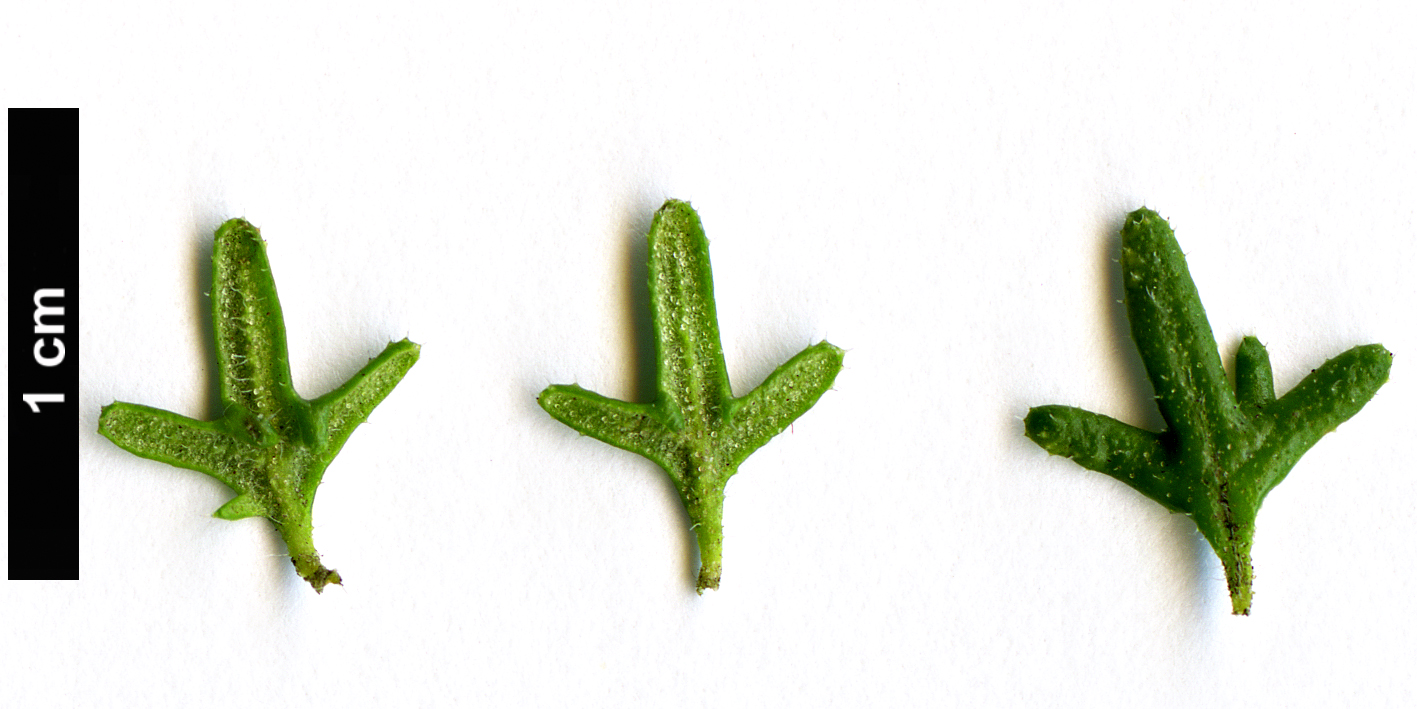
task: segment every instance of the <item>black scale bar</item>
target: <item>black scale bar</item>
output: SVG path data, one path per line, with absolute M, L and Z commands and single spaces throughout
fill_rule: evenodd
M 79 368 L 79 109 L 8 109 L 9 158 L 9 342 L 8 579 L 78 580 L 79 574 L 78 372 Z

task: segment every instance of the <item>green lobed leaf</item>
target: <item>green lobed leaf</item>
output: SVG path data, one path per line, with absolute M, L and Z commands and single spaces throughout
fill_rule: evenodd
M 665 470 L 683 501 L 699 545 L 701 564 L 696 589 L 717 588 L 721 579 L 722 513 L 725 486 L 743 460 L 808 410 L 830 388 L 842 366 L 844 351 L 824 341 L 806 349 L 781 367 L 752 392 L 738 399 L 732 396 L 719 335 L 707 241 L 697 213 L 684 201 L 668 200 L 656 214 L 649 230 L 649 290 L 657 358 L 657 400 L 649 404 L 636 404 L 608 398 L 573 385 L 550 385 L 537 400 L 551 416 L 584 434 L 648 458 Z
M 1246 337 L 1237 352 L 1235 389 L 1229 386 L 1201 300 L 1170 226 L 1156 212 L 1143 208 L 1129 214 L 1121 234 L 1124 299 L 1133 337 L 1153 387 L 1166 430 L 1154 434 L 1098 414 L 1066 406 L 1034 407 L 1025 419 L 1025 434 L 1049 453 L 1069 457 L 1083 467 L 1112 476 L 1173 511 L 1189 514 L 1223 562 L 1235 614 L 1250 613 L 1253 575 L 1250 556 L 1256 515 L 1265 495 L 1287 475 L 1303 453 L 1324 435 L 1358 412 L 1388 378 L 1393 355 L 1379 345 L 1357 346 L 1328 361 L 1283 397 L 1275 399 L 1269 355 L 1256 337 Z
M 284 322 L 260 231 L 242 219 L 231 219 L 217 229 L 213 250 L 213 315 L 223 416 L 214 422 L 203 422 L 158 409 L 118 401 L 102 409 L 98 432 L 135 455 L 208 474 L 239 493 L 214 513 L 229 521 L 258 516 L 270 517 L 285 541 L 297 572 L 319 593 L 329 583 L 342 583 L 338 572 L 324 567 L 314 546 L 311 517 L 315 493 L 324 472 L 354 428 L 390 393 L 419 357 L 420 347 L 407 339 L 391 344 L 346 384 L 312 402 L 299 397 L 291 383 Z

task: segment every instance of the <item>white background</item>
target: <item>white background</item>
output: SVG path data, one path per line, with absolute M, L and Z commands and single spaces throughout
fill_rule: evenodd
M 195 12 L 185 3 L 25 3 L 7 10 L 0 50 L 6 105 L 82 107 L 82 418 L 77 424 L 81 471 L 82 581 L 0 583 L 0 695 L 9 706 L 467 705 L 486 706 L 1410 706 L 1417 698 L 1417 544 L 1411 419 L 1417 282 L 1417 104 L 1411 3 L 1122 3 L 827 4 L 697 3 L 241 4 Z M 1061 402 L 1160 427 L 1120 303 L 1116 234 L 1127 212 L 1147 204 L 1176 227 L 1227 365 L 1247 333 L 1268 343 L 1281 392 L 1344 348 L 1379 341 L 1397 354 L 1391 380 L 1359 415 L 1319 443 L 1267 500 L 1258 522 L 1254 616 L 1231 617 L 1221 567 L 1191 523 L 1110 479 L 1044 453 L 1021 435 L 1028 406 Z M 218 409 L 206 290 L 212 230 L 237 215 L 262 227 L 285 311 L 296 388 L 312 399 L 342 382 L 393 339 L 421 342 L 424 357 L 330 466 L 315 509 L 317 547 L 347 581 L 319 597 L 295 575 L 269 522 L 209 517 L 232 494 L 216 480 L 128 455 L 95 433 L 100 406 L 122 399 L 210 419 Z M 649 461 L 573 433 L 535 406 L 541 387 L 569 382 L 635 401 L 653 391 L 642 235 L 666 197 L 692 200 L 709 233 L 724 347 L 738 395 L 804 346 L 826 337 L 849 352 L 834 391 L 743 466 L 728 488 L 723 588 L 699 598 L 692 589 L 697 558 L 684 513 L 665 476 Z

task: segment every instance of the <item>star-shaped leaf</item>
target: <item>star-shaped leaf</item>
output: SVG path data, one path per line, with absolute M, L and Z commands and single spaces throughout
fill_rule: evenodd
M 1358 412 L 1387 380 L 1393 355 L 1378 344 L 1355 347 L 1324 363 L 1282 398 L 1275 398 L 1270 361 L 1264 346 L 1254 337 L 1245 337 L 1236 356 L 1236 387 L 1229 386 L 1209 323 L 1181 251 L 1167 222 L 1145 207 L 1130 214 L 1122 230 L 1121 264 L 1125 302 L 1133 337 L 1152 383 L 1166 430 L 1156 434 L 1092 412 L 1065 406 L 1044 406 L 1031 409 L 1025 421 L 1025 435 L 1051 453 L 1068 457 L 1082 466 L 1114 477 L 1169 509 L 1190 516 L 1223 562 L 1235 614 L 1249 614 L 1252 594 L 1251 552 L 1255 519 L 1264 498 L 1318 439 Z
M 741 399 L 732 396 L 719 336 L 707 242 L 698 216 L 687 202 L 668 200 L 655 215 L 649 233 L 649 289 L 657 355 L 657 400 L 649 404 L 634 404 L 605 397 L 575 385 L 552 385 L 537 400 L 551 416 L 582 433 L 653 460 L 669 475 L 685 505 L 698 540 L 701 566 L 696 589 L 718 588 L 721 575 L 722 517 L 725 484 L 745 459 L 808 410 L 830 388 L 843 363 L 844 351 L 824 341 L 804 350 L 776 370 L 758 387 Z
M 271 519 L 284 539 L 297 572 L 319 593 L 329 583 L 342 583 L 338 573 L 323 566 L 313 544 L 311 514 L 315 493 L 325 470 L 353 431 L 397 384 L 419 358 L 419 346 L 407 340 L 391 344 L 343 386 L 313 401 L 301 398 L 292 387 L 282 313 L 260 231 L 244 220 L 232 219 L 217 229 L 213 251 L 212 305 L 223 417 L 208 423 L 147 406 L 117 402 L 103 408 L 98 430 L 120 447 L 140 456 L 211 475 L 238 493 L 214 514 L 228 520 L 259 516 Z

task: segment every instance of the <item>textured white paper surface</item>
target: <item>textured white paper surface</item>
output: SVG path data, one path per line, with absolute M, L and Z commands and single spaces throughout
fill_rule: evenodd
M 82 581 L 0 583 L 0 697 L 10 706 L 1023 706 L 1411 706 L 1417 650 L 1411 412 L 1417 260 L 1417 92 L 1409 49 L 1417 18 L 1408 4 L 1168 3 L 949 4 L 569 3 L 375 5 L 248 3 L 215 12 L 152 2 L 96 7 L 26 4 L 7 12 L 2 75 L 7 104 L 82 107 Z M 1146 204 L 1176 227 L 1226 363 L 1248 333 L 1269 345 L 1281 391 L 1346 347 L 1380 341 L 1397 354 L 1391 380 L 1359 415 L 1319 443 L 1267 500 L 1258 522 L 1254 616 L 1231 618 L 1221 567 L 1192 524 L 1110 479 L 1044 453 L 1021 435 L 1028 406 L 1062 402 L 1159 427 L 1120 303 L 1116 234 L 1126 213 Z M 231 494 L 216 480 L 130 456 L 95 433 L 100 406 L 119 399 L 209 418 L 217 408 L 206 296 L 212 230 L 239 215 L 263 229 L 286 317 L 296 387 L 309 398 L 336 387 L 393 339 L 421 342 L 424 357 L 330 466 L 315 509 L 317 547 L 347 583 L 318 597 L 294 573 L 270 524 L 209 517 Z M 653 211 L 668 197 L 691 200 L 708 230 L 728 371 L 741 395 L 801 348 L 824 337 L 849 351 L 834 392 L 746 463 L 728 487 L 723 588 L 697 597 L 688 521 L 663 474 L 648 461 L 575 434 L 535 406 L 544 385 L 574 382 L 608 395 L 641 400 L 652 391 L 643 237 Z

